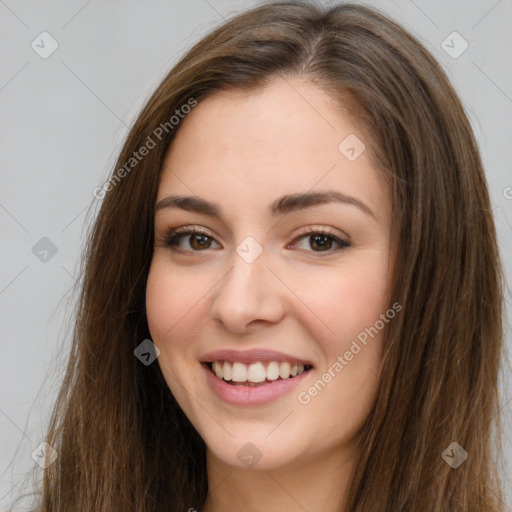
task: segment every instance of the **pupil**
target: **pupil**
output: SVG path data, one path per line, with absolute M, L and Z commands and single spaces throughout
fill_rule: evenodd
M 194 235 L 192 238 L 192 245 L 199 240 L 198 244 L 200 248 L 204 247 L 207 243 L 207 239 L 209 238 L 204 235 Z
M 310 238 L 313 238 L 314 242 L 314 244 L 317 244 L 321 249 L 325 249 L 327 245 L 328 246 L 329 246 L 331 241 L 330 240 L 327 235 L 315 235 Z M 319 242 L 318 243 L 319 239 L 324 239 L 324 242 Z M 327 249 L 329 248 L 331 247 L 327 247 Z

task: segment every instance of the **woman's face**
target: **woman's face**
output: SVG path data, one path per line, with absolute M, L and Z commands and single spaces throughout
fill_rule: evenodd
M 271 469 L 329 456 L 347 457 L 375 399 L 382 352 L 382 328 L 396 314 L 388 303 L 389 286 L 391 205 L 388 188 L 370 164 L 368 143 L 364 133 L 343 114 L 337 104 L 319 88 L 297 78 L 278 79 L 257 92 L 218 92 L 201 102 L 182 123 L 164 162 L 158 190 L 154 252 L 147 284 L 147 315 L 152 339 L 161 352 L 157 360 L 172 393 L 207 445 L 208 453 L 227 465 Z M 201 231 L 172 239 L 168 233 L 176 228 Z M 331 194 L 318 201 L 315 194 Z M 212 372 L 212 362 L 220 378 Z

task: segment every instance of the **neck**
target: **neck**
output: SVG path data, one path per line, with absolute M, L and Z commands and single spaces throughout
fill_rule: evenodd
M 274 469 L 251 469 L 229 466 L 216 457 L 211 451 L 207 449 L 207 468 L 209 487 L 207 498 L 202 512 L 261 512 L 275 512 L 285 510 L 291 512 L 317 511 L 328 512 L 338 512 L 346 509 L 346 494 L 356 458 L 333 451 L 314 460 L 295 462 L 293 466 L 281 467 Z

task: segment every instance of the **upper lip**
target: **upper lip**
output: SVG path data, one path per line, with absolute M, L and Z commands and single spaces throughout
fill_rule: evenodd
M 200 362 L 205 363 L 210 363 L 216 361 L 222 361 L 239 362 L 249 364 L 261 361 L 267 361 L 288 362 L 292 364 L 301 364 L 311 366 L 313 366 L 311 362 L 307 360 L 276 351 L 264 349 L 236 350 L 228 349 L 221 349 L 207 353 L 200 358 Z

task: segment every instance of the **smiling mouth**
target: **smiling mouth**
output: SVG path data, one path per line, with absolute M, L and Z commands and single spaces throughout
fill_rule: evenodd
M 255 387 L 270 384 L 273 382 L 292 379 L 312 369 L 312 365 L 292 364 L 287 362 L 275 361 L 260 361 L 249 364 L 239 362 L 223 361 L 215 361 L 213 362 L 203 363 L 216 377 L 233 386 L 242 386 Z

